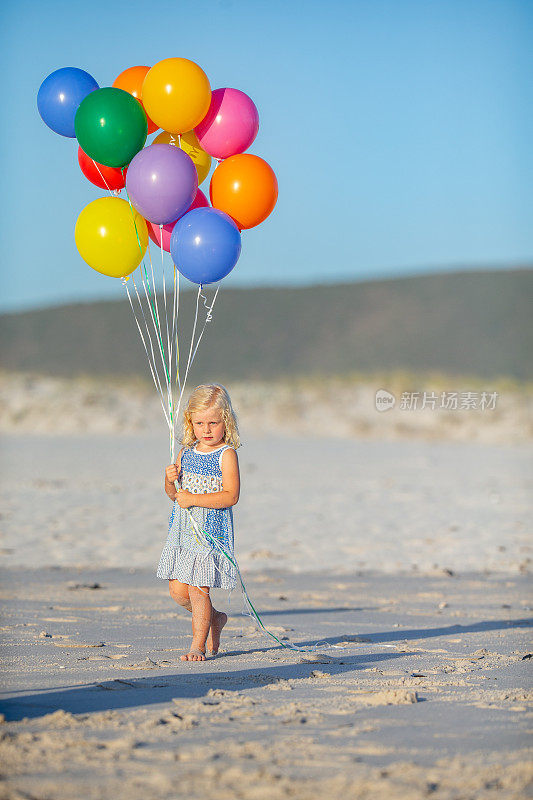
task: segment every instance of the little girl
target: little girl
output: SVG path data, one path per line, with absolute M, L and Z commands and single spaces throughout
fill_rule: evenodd
M 227 390 L 217 383 L 197 386 L 190 396 L 184 415 L 182 447 L 175 463 L 165 468 L 165 493 L 174 501 L 167 540 L 162 552 L 156 577 L 169 580 L 170 597 L 192 613 L 192 642 L 188 653 L 181 656 L 182 661 L 206 660 L 206 643 L 208 656 L 213 657 L 218 653 L 221 631 L 227 621 L 227 615 L 213 608 L 209 593 L 210 586 L 232 590 L 236 584 L 236 571 L 234 566 L 214 545 L 203 537 L 199 540 L 189 515 L 191 513 L 200 532 L 206 531 L 233 557 L 234 538 L 232 506 L 238 502 L 240 489 L 239 465 L 236 450 L 240 445 L 237 422 Z M 180 489 L 176 491 L 174 481 L 181 481 Z

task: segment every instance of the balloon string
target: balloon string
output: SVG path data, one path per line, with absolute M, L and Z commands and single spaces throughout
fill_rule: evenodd
M 172 332 L 173 342 L 175 336 L 176 348 L 176 352 L 175 356 L 176 364 L 176 386 L 181 386 L 179 375 L 179 345 L 178 328 L 179 306 L 179 272 L 173 263 L 174 275 L 174 301 L 173 324 L 173 334 Z
M 196 305 L 188 359 L 184 376 L 177 404 L 174 409 L 174 421 L 178 420 L 181 403 L 186 384 L 189 371 L 194 359 L 201 339 L 206 328 L 207 322 L 212 320 L 212 311 L 220 286 L 217 287 L 211 306 L 207 306 L 206 299 L 202 292 L 202 285 L 200 284 L 198 288 L 198 292 L 196 300 Z M 196 346 L 194 346 L 194 339 L 198 320 L 199 300 L 201 296 L 204 300 L 204 305 L 207 309 L 206 319 L 201 332 L 196 342 Z M 174 455 L 172 450 L 171 455 L 172 461 L 174 461 Z
M 202 287 L 200 284 L 200 297 L 202 297 L 204 306 L 207 310 L 206 318 L 201 332 L 199 336 L 192 356 L 191 363 L 194 359 L 201 339 L 203 335 L 207 325 L 207 323 L 211 321 L 213 317 L 212 312 L 220 287 L 220 283 L 217 287 L 213 300 L 210 306 L 207 305 L 207 298 L 201 292 Z
M 149 244 L 147 247 L 150 265 L 152 280 L 153 294 L 153 298 L 155 305 L 155 314 L 157 321 L 159 335 L 160 345 L 165 366 L 165 370 L 168 387 L 170 383 L 168 368 L 164 353 L 164 344 L 163 344 L 158 304 L 156 288 L 153 265 Z
M 195 317 L 194 318 L 190 349 L 183 382 L 176 407 L 174 413 L 174 418 L 177 419 L 179 414 L 182 399 L 191 363 L 191 357 L 193 346 L 195 332 L 197 323 L 199 300 L 201 289 L 201 284 L 198 290 L 196 301 Z
M 147 326 L 147 332 L 154 361 L 153 365 L 151 360 L 143 333 L 133 305 L 128 286 L 125 278 L 122 278 L 121 281 L 126 291 L 132 312 L 145 350 L 155 387 L 159 394 L 163 410 L 167 423 L 170 428 L 170 422 L 164 405 L 163 398 L 164 396 L 155 365 L 155 360 L 151 338 Z M 142 312 L 143 318 L 144 316 L 144 312 Z
M 181 390 L 182 385 L 180 380 L 179 335 L 178 327 L 179 307 L 179 272 L 173 262 L 174 278 L 173 318 L 172 327 L 172 344 L 175 338 L 176 347 L 175 356 L 176 373 L 175 386 L 176 393 Z M 175 433 L 174 429 L 177 421 L 177 410 L 173 419 L 172 439 L 171 442 L 171 460 L 174 461 L 175 444 L 174 439 Z M 172 358 L 172 351 L 170 357 Z
M 159 350 L 166 380 L 168 412 L 164 409 L 163 398 L 162 401 L 165 418 L 169 427 L 173 431 L 173 423 L 172 414 L 173 408 L 172 389 L 165 357 L 160 325 L 154 276 L 150 250 L 148 244 L 148 252 L 150 260 L 152 275 L 152 284 L 154 289 L 155 307 L 152 298 L 152 293 L 144 259 L 144 255 L 132 205 L 126 189 L 126 195 L 131 214 L 139 249 L 141 253 L 141 262 L 142 266 L 141 279 L 159 345 Z M 153 368 L 143 339 L 152 375 L 154 377 L 153 371 L 154 369 L 162 399 L 164 396 L 155 362 L 155 355 L 147 321 L 134 278 L 133 283 L 145 324 L 150 343 L 153 361 Z M 106 185 L 107 183 L 98 166 L 93 160 Z M 135 318 L 142 338 L 142 334 L 136 316 Z M 124 176 L 124 166 L 120 171 Z M 145 281 L 142 276 L 142 271 L 144 271 Z M 127 279 L 123 278 L 124 286 Z
M 167 395 L 167 399 L 168 401 L 169 389 L 168 372 L 164 352 L 160 328 L 158 322 L 158 320 L 154 313 L 153 305 L 150 300 L 151 300 L 149 286 L 145 281 L 141 271 L 141 281 L 147 301 L 150 314 L 159 345 L 159 351 L 166 381 Z M 148 278 L 147 274 L 145 278 Z
M 98 164 L 95 160 L 91 158 L 91 160 L 96 168 L 105 185 L 111 196 L 118 196 L 118 194 L 120 190 L 111 190 L 103 174 L 100 169 Z
M 148 286 L 149 302 L 151 306 L 157 322 L 156 328 L 163 362 L 166 376 L 167 389 L 169 385 L 169 376 L 164 354 L 164 350 L 160 326 L 157 299 L 157 295 L 155 289 L 155 283 L 150 248 L 148 243 L 147 249 L 151 266 L 152 277 L 153 293 L 155 300 L 155 307 L 152 297 L 148 275 L 144 261 L 144 255 L 135 219 L 133 208 L 126 188 L 126 196 L 131 212 L 136 234 L 138 244 L 142 259 L 142 267 L 144 271 L 146 282 Z M 123 174 L 124 168 L 121 169 Z
M 179 413 L 182 398 L 188 374 L 193 362 L 201 340 L 205 331 L 208 322 L 212 320 L 213 316 L 212 311 L 220 288 L 220 284 L 218 285 L 212 302 L 210 306 L 207 305 L 207 298 L 202 293 L 202 284 L 200 284 L 198 290 L 193 328 L 189 353 L 183 384 L 175 411 L 175 419 Z M 206 318 L 195 345 L 194 344 L 194 337 L 197 325 L 199 302 L 200 297 L 202 297 L 204 306 L 207 310 Z
M 299 652 L 313 652 L 322 647 L 329 647 L 343 649 L 341 645 L 332 645 L 326 642 L 322 643 L 318 642 L 313 646 L 299 646 L 292 643 L 287 643 L 282 641 L 274 634 L 266 628 L 259 615 L 252 603 L 245 586 L 237 560 L 229 554 L 221 544 L 206 531 L 200 529 L 189 508 L 187 510 L 191 522 L 196 534 L 197 538 L 202 536 L 222 554 L 234 567 L 237 573 L 241 587 L 244 602 L 248 604 L 250 611 L 247 615 L 255 619 L 264 633 L 272 638 L 282 647 Z
M 150 333 L 148 322 L 145 315 L 143 305 L 135 281 L 132 275 L 132 280 L 145 324 L 150 341 L 152 356 L 154 364 L 154 368 L 156 368 L 156 373 L 159 380 L 159 373 L 156 367 L 156 359 L 153 347 L 152 339 Z M 153 324 L 155 329 L 154 318 L 147 298 L 148 308 L 150 312 Z M 147 297 L 147 292 L 146 287 L 142 278 L 142 272 L 141 274 L 141 282 L 143 286 L 145 294 L 145 297 Z M 164 397 L 164 393 L 160 381 L 159 384 L 162 397 Z M 168 386 L 167 388 L 167 399 L 168 397 Z M 160 357 L 162 352 L 159 349 Z
M 148 273 L 143 261 L 143 270 L 141 273 L 141 279 L 149 307 L 150 312 L 155 331 L 157 336 L 161 358 L 165 375 L 165 379 L 168 393 L 169 382 L 169 378 L 164 349 L 160 324 L 157 305 L 154 305 L 153 298 L 156 297 L 155 286 L 153 292 L 152 290 Z M 144 279 L 143 276 L 143 272 L 144 270 Z
M 169 349 L 169 367 L 170 379 L 172 382 L 172 368 L 174 361 L 173 354 L 174 340 L 176 344 L 176 376 L 175 383 L 176 393 L 178 390 L 178 385 L 181 386 L 179 379 L 179 363 L 178 342 L 177 319 L 177 313 L 179 301 L 179 273 L 173 263 L 173 288 L 172 311 L 172 320 Z M 172 456 L 175 450 L 175 425 L 174 410 L 173 406 L 174 402 L 172 395 L 173 388 L 171 385 L 172 417 L 172 425 L 170 434 L 171 438 L 170 448 Z M 160 226 L 161 238 L 161 247 L 162 245 L 162 226 Z M 168 317 L 167 319 L 167 338 L 168 336 Z
M 134 226 L 139 249 L 140 250 L 142 259 L 144 265 L 144 252 L 141 244 L 139 235 L 135 219 L 135 215 L 129 196 L 127 189 L 125 187 L 126 196 L 130 209 L 132 216 Z M 121 169 L 122 177 L 124 174 L 124 166 Z
M 146 284 L 141 270 L 141 281 L 147 302 L 148 307 L 158 342 L 159 346 L 159 352 L 164 372 L 164 376 L 166 377 L 166 366 L 163 351 L 161 347 L 161 337 L 152 308 L 152 304 L 150 302 L 149 289 Z M 140 307 L 145 321 L 147 332 L 149 336 L 152 349 L 152 353 L 154 360 L 154 367 L 155 365 L 155 356 L 153 352 L 152 340 L 149 332 L 149 328 L 141 301 L 133 275 L 132 280 L 137 296 Z M 167 403 L 169 389 L 167 380 L 166 385 Z
M 175 422 L 178 417 L 189 371 L 206 328 L 207 323 L 212 320 L 212 310 L 221 285 L 217 287 L 212 303 L 208 306 L 206 296 L 202 294 L 202 284 L 199 285 L 190 348 L 183 383 L 179 379 L 179 350 L 178 333 L 176 328 L 176 380 L 180 387 L 179 399 L 175 407 L 172 395 L 171 370 L 167 364 L 165 349 L 163 344 L 162 335 L 152 259 L 149 244 L 148 251 L 152 280 L 153 294 L 150 286 L 150 282 L 143 257 L 142 264 L 144 272 L 144 279 L 141 272 L 141 279 L 159 346 L 159 350 L 166 380 L 169 415 L 164 414 L 171 429 L 171 454 L 175 450 L 174 434 Z M 207 310 L 206 318 L 201 332 L 194 346 L 194 340 L 198 318 L 199 297 L 202 297 L 204 306 Z M 164 275 L 164 262 L 162 253 L 162 266 L 164 289 L 165 316 L 167 328 L 167 356 L 171 358 L 170 338 L 168 327 L 168 311 L 166 299 L 166 285 Z M 179 307 L 179 276 L 174 264 L 175 299 L 176 319 Z M 126 190 L 127 198 L 134 224 L 139 248 L 142 253 L 142 248 L 133 210 L 129 196 Z M 148 333 L 149 330 L 135 282 L 133 280 Z M 172 337 L 174 340 L 174 329 Z
M 160 223 L 160 238 L 161 260 L 161 266 L 163 285 L 163 290 L 167 341 L 168 369 L 169 373 L 168 377 L 169 381 L 169 404 L 172 414 L 172 400 L 170 395 L 172 383 L 172 358 L 170 341 L 167 306 L 166 287 L 164 264 L 163 235 L 163 225 Z

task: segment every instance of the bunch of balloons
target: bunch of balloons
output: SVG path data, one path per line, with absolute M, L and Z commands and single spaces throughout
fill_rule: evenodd
M 152 66 L 134 66 L 122 72 L 110 87 L 100 88 L 94 78 L 83 70 L 69 67 L 54 71 L 42 82 L 37 99 L 39 114 L 53 131 L 78 140 L 78 163 L 84 175 L 99 188 L 108 190 L 109 195 L 90 202 L 79 214 L 74 235 L 80 255 L 95 271 L 122 279 L 161 402 L 170 435 L 170 458 L 175 462 L 176 425 L 190 367 L 212 312 L 218 288 L 209 307 L 201 286 L 220 281 L 234 268 L 241 251 L 241 231 L 259 225 L 274 209 L 278 192 L 276 176 L 266 160 L 246 152 L 257 136 L 259 121 L 256 106 L 244 92 L 229 87 L 212 91 L 207 76 L 197 64 L 184 58 L 167 58 Z M 182 379 L 178 326 L 179 273 L 199 286 L 187 361 Z M 163 302 L 160 315 L 151 259 L 152 282 L 143 261 L 149 237 L 161 247 Z M 245 601 L 260 628 L 284 647 L 290 647 L 266 629 L 249 598 L 238 565 L 205 530 L 204 538 L 236 566 Z M 172 317 L 168 318 L 163 250 L 170 252 L 173 261 L 174 297 L 171 305 Z M 210 173 L 211 157 L 218 161 L 210 182 L 210 203 L 198 187 Z M 133 275 L 131 293 L 127 280 L 142 262 L 140 283 L 146 295 L 143 302 Z M 207 311 L 203 327 L 195 340 L 200 296 Z M 147 135 L 163 129 L 147 147 Z M 188 509 L 197 536 L 203 537 Z M 116 196 L 124 188 L 128 200 Z
M 79 68 L 67 67 L 54 71 L 42 82 L 36 99 L 42 119 L 55 133 L 78 140 L 78 163 L 85 177 L 99 188 L 108 190 L 110 195 L 90 202 L 78 216 L 75 232 L 76 245 L 83 259 L 96 271 L 114 277 L 127 277 L 142 261 L 150 238 L 170 254 L 179 273 L 200 286 L 219 281 L 233 269 L 241 252 L 241 231 L 257 226 L 273 211 L 278 195 L 277 179 L 270 165 L 259 156 L 245 153 L 257 135 L 259 124 L 257 108 L 248 95 L 238 89 L 223 88 L 212 91 L 206 74 L 195 62 L 179 57 L 165 59 L 152 66 L 134 66 L 123 71 L 110 87 L 100 88 L 94 77 Z M 207 178 L 213 157 L 218 161 L 210 182 L 210 203 L 198 186 Z M 146 147 L 147 136 L 161 128 L 162 132 Z M 127 201 L 116 195 L 125 188 Z

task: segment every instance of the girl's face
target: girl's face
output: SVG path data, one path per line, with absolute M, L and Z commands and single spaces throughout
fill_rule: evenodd
M 208 447 L 214 447 L 220 444 L 223 440 L 225 430 L 225 426 L 221 410 L 212 405 L 211 407 L 204 411 L 200 411 L 191 413 L 191 418 L 194 434 L 197 440 L 203 443 Z

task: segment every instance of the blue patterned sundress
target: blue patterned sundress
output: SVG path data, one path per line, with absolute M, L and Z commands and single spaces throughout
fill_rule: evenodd
M 236 584 L 236 569 L 229 561 L 211 542 L 199 543 L 189 517 L 190 511 L 200 531 L 207 530 L 212 537 L 218 540 L 227 552 L 233 557 L 234 539 L 232 507 L 215 509 L 194 506 L 183 510 L 175 500 L 170 517 L 168 536 L 161 555 L 156 575 L 162 579 L 175 579 L 190 585 L 215 587 L 233 590 Z M 224 445 L 214 451 L 205 453 L 197 451 L 196 446 L 183 448 L 181 456 L 181 487 L 197 494 L 222 491 L 222 478 L 221 465 L 222 455 L 229 445 Z

